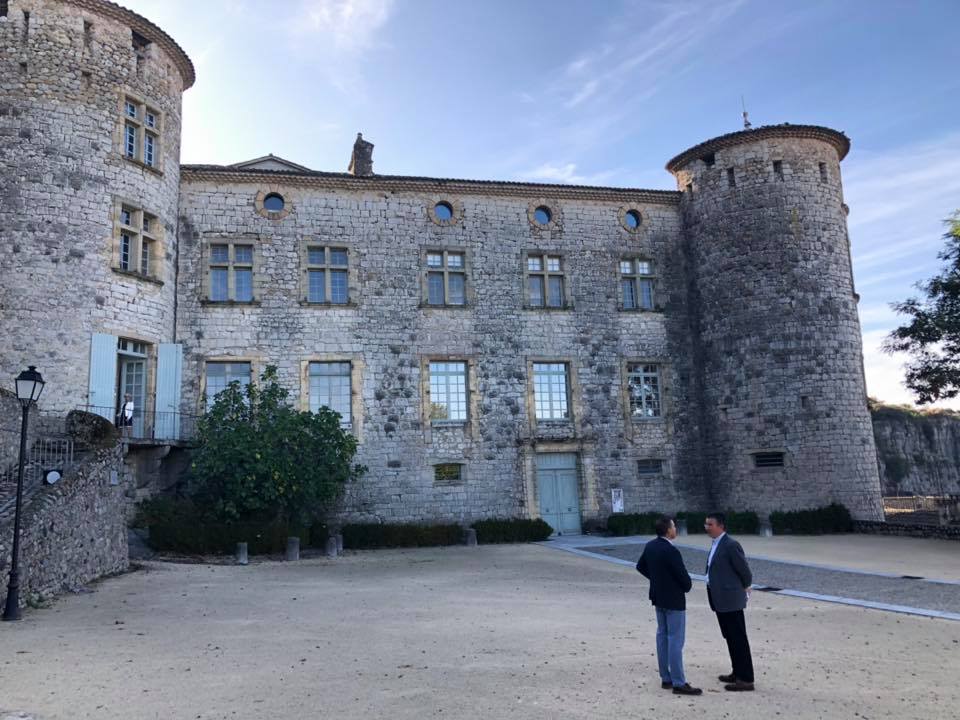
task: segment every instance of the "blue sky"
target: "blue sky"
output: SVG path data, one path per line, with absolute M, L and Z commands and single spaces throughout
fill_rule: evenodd
M 960 3 L 956 0 L 881 1 L 851 0 L 672 2 L 613 0 L 444 0 L 125 0 L 124 4 L 160 25 L 182 45 L 197 66 L 197 84 L 184 95 L 183 162 L 231 163 L 273 153 L 315 169 L 344 171 L 358 130 L 374 143 L 377 173 L 561 182 L 675 189 L 664 162 L 693 144 L 741 128 L 741 95 L 755 126 L 785 122 L 823 124 L 846 132 L 854 144 L 843 170 L 864 341 L 868 393 L 890 402 L 909 402 L 898 358 L 880 354 L 879 342 L 899 321 L 888 305 L 915 292 L 912 285 L 938 271 L 944 219 L 960 205 L 960 44 L 956 40 Z

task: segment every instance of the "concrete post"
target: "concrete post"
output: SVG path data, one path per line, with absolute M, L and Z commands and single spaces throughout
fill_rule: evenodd
M 343 537 L 341 533 L 336 533 L 334 537 L 335 537 L 336 541 L 336 546 L 337 554 L 339 555 L 343 553 Z
M 287 538 L 286 557 L 284 558 L 288 561 L 295 561 L 300 559 L 300 538 L 297 536 L 291 536 Z
M 678 536 L 688 536 L 688 530 L 687 521 L 684 517 L 684 519 L 676 519 L 675 524 L 677 531 Z
M 327 540 L 325 547 L 325 553 L 327 557 L 337 557 L 338 553 L 337 546 L 337 540 L 335 536 L 330 536 Z
M 758 529 L 757 534 L 762 537 L 772 537 L 773 533 L 772 526 L 769 519 L 764 519 L 760 521 Z
M 238 542 L 236 548 L 236 560 L 239 565 L 248 565 L 248 544 L 245 542 Z
M 478 543 L 476 530 L 472 528 L 467 528 L 465 535 L 465 545 L 472 547 L 477 546 Z

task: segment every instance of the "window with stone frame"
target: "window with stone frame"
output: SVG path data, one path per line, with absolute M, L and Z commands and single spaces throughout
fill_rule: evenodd
M 205 393 L 207 411 L 212 408 L 218 394 L 224 390 L 233 382 L 239 383 L 241 390 L 245 389 L 251 381 L 251 362 L 221 361 L 211 361 L 206 363 L 206 384 Z
M 441 463 L 434 465 L 434 483 L 437 485 L 458 485 L 463 483 L 463 465 L 459 463 Z
M 305 293 L 307 303 L 344 305 L 349 303 L 349 253 L 347 248 L 326 246 L 318 244 L 308 244 L 306 248 Z
M 462 306 L 466 304 L 466 254 L 462 251 L 440 250 L 427 250 L 425 257 L 426 268 L 425 275 L 425 297 L 427 305 L 442 306 Z
M 621 259 L 619 264 L 622 308 L 626 310 L 652 310 L 654 306 L 654 285 L 655 279 L 652 263 L 647 260 L 636 258 Z
M 214 241 L 209 244 L 208 262 L 209 284 L 208 299 L 213 302 L 254 302 L 254 245 L 248 241 Z
M 547 421 L 570 420 L 569 375 L 569 365 L 565 363 L 533 363 L 533 382 L 535 417 L 537 421 Z
M 160 169 L 160 154 L 162 127 L 162 113 L 147 103 L 128 95 L 123 97 L 123 127 L 122 150 L 124 157 L 154 169 Z
M 348 428 L 352 426 L 352 386 L 351 363 L 346 361 L 334 362 L 310 362 L 308 367 L 309 389 L 309 412 L 317 412 L 320 407 L 327 407 L 341 415 L 340 423 L 342 427 Z
M 536 307 L 563 308 L 566 304 L 564 267 L 562 256 L 553 254 L 528 253 L 526 257 L 525 278 L 526 282 L 528 307 Z
M 136 274 L 155 279 L 159 277 L 159 263 L 162 233 L 161 224 L 156 216 L 128 203 L 120 203 L 117 211 L 115 236 L 117 244 L 115 256 L 115 268 L 122 271 Z
M 431 424 L 456 423 L 465 423 L 468 419 L 468 396 L 467 363 L 463 361 L 436 361 L 429 363 L 429 401 Z
M 642 363 L 628 363 L 627 368 L 629 397 L 631 417 L 635 420 L 658 418 L 662 416 L 661 380 L 661 368 L 658 364 Z

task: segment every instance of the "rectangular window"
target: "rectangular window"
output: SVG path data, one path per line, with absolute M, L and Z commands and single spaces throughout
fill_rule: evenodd
M 206 362 L 206 402 L 207 410 L 212 409 L 217 395 L 224 390 L 233 382 L 237 382 L 243 390 L 251 381 L 251 364 L 247 362 Z
M 137 98 L 126 96 L 123 100 L 123 156 L 152 168 L 160 167 L 160 140 L 162 124 L 162 113 Z
M 821 162 L 819 165 L 820 179 L 821 183 L 826 183 L 828 180 L 827 168 L 826 163 Z
M 529 307 L 547 307 L 560 308 L 565 306 L 564 277 L 561 257 L 554 255 L 528 255 L 526 271 L 527 279 L 528 301 Z
M 736 182 L 735 169 L 733 168 L 727 168 L 727 179 L 729 187 L 736 187 Z
M 784 452 L 759 452 L 753 454 L 754 462 L 756 468 L 765 468 L 784 467 Z
M 218 243 L 209 245 L 209 260 L 208 265 L 210 282 L 209 287 L 209 300 L 216 302 L 234 301 L 239 302 L 252 302 L 254 298 L 254 248 L 253 244 L 229 243 Z
M 312 246 L 306 248 L 306 289 L 307 303 L 349 304 L 349 256 L 347 248 Z
M 455 463 L 445 463 L 443 464 L 438 464 L 434 466 L 434 483 L 438 485 L 456 485 L 462 483 L 462 465 Z
M 320 407 L 327 407 L 341 415 L 341 427 L 350 427 L 352 423 L 351 406 L 351 362 L 310 362 L 309 367 L 309 408 L 311 412 L 317 412 Z
M 430 362 L 429 367 L 430 407 L 430 422 L 441 422 L 446 421 L 463 422 L 467 421 L 467 366 L 465 362 Z
M 661 416 L 661 409 L 660 369 L 658 365 L 650 364 L 632 363 L 627 366 L 631 416 L 635 419 L 656 418 Z
M 154 261 L 157 256 L 162 228 L 156 217 L 135 206 L 122 204 L 117 212 L 116 219 L 117 227 L 115 231 L 118 244 L 114 268 L 150 277 L 154 277 Z
M 654 306 L 654 277 L 651 263 L 645 260 L 635 259 L 620 260 L 621 291 L 622 307 L 627 310 L 634 309 L 652 310 Z
M 464 305 L 466 301 L 466 275 L 465 256 L 462 252 L 444 251 L 427 251 L 426 258 L 426 302 L 430 305 Z
M 780 181 L 784 181 L 783 165 L 782 161 L 778 160 L 773 161 L 773 169 L 776 179 Z
M 549 420 L 565 420 L 570 418 L 568 391 L 568 367 L 566 363 L 533 363 L 535 416 L 538 421 Z
M 662 474 L 662 460 L 658 459 L 639 459 L 637 462 L 637 472 L 640 477 L 645 477 L 656 476 Z

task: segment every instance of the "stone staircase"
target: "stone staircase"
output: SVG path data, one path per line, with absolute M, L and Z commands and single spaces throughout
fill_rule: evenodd
M 76 449 L 72 440 L 66 438 L 38 437 L 28 452 L 28 456 L 24 464 L 23 493 L 23 507 L 27 507 L 44 486 L 44 473 L 50 469 L 57 469 L 63 474 L 77 463 Z M 16 500 L 18 465 L 13 464 L 0 473 L 0 527 L 13 522 L 16 509 Z

